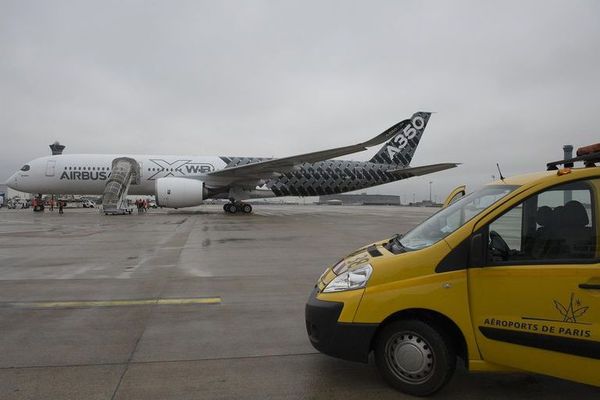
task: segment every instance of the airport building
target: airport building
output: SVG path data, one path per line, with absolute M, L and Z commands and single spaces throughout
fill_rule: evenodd
M 6 184 L 0 184 L 0 206 L 5 204 L 8 197 L 8 188 Z
M 397 206 L 401 205 L 400 196 L 390 195 L 372 194 L 362 193 L 360 194 L 337 194 L 322 196 L 319 197 L 319 204 L 334 204 L 357 205 L 393 205 Z

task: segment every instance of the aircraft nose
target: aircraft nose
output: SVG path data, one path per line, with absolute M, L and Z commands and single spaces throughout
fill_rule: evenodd
M 6 185 L 12 189 L 17 190 L 18 190 L 18 184 L 17 173 L 15 173 L 7 180 Z

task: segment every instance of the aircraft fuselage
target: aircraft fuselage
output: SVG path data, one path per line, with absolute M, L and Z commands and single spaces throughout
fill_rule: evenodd
M 43 157 L 33 160 L 12 176 L 7 183 L 14 189 L 25 192 L 51 194 L 76 194 L 101 195 L 110 176 L 112 163 L 115 158 L 126 157 L 135 159 L 140 167 L 140 183 L 129 186 L 129 195 L 155 195 L 155 181 L 160 178 L 177 177 L 201 180 L 208 173 L 225 168 L 257 162 L 266 159 L 251 157 L 184 156 L 160 155 L 86 154 L 73 154 Z M 353 191 L 398 180 L 399 176 L 386 172 L 394 166 L 366 162 L 335 160 L 327 160 L 314 163 L 300 164 L 293 169 L 273 177 L 261 180 L 255 186 L 243 188 L 239 193 L 239 197 L 246 198 L 292 196 L 314 196 Z M 211 189 L 209 185 L 210 198 L 227 198 L 230 192 L 221 188 Z

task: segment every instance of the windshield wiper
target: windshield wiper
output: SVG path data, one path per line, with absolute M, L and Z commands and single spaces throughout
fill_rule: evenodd
M 389 242 L 386 248 L 393 253 L 396 254 L 402 253 L 407 251 L 406 247 L 402 244 L 400 240 L 403 236 L 402 234 L 395 234 Z

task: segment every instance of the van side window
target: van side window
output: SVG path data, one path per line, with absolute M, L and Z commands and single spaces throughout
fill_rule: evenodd
M 550 188 L 527 199 L 502 215 L 489 225 L 488 234 L 487 260 L 489 265 L 522 264 L 531 264 L 549 262 L 575 263 L 579 261 L 596 259 L 597 228 L 596 224 L 594 187 L 598 187 L 600 180 L 575 182 Z

